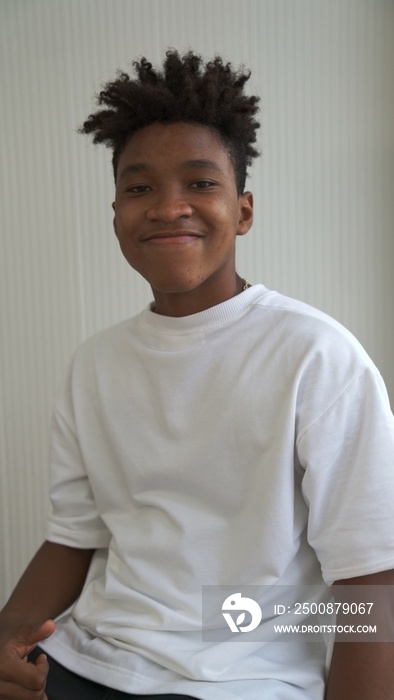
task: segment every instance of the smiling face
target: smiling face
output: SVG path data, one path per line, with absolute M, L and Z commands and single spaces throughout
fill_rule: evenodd
M 246 234 L 252 223 L 252 195 L 247 192 L 238 197 L 233 166 L 227 151 L 215 131 L 205 126 L 180 122 L 171 124 L 155 123 L 139 130 L 131 137 L 121 155 L 118 166 L 114 210 L 114 228 L 125 259 L 151 284 L 158 314 L 180 316 L 198 312 L 232 297 L 242 289 L 242 282 L 235 273 L 235 236 Z

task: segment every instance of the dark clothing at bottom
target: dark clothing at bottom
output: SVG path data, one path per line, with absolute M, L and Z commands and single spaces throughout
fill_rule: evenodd
M 46 690 L 48 700 L 198 700 L 191 696 L 175 694 L 143 695 L 135 695 L 112 689 L 97 683 L 81 677 L 65 668 L 47 654 L 47 656 L 50 668 L 47 681 Z M 29 656 L 29 661 L 34 661 L 42 651 L 38 646 Z

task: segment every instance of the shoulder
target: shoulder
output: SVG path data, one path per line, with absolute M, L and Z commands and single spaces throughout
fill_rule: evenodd
M 361 344 L 351 332 L 340 323 L 324 312 L 306 303 L 260 286 L 260 294 L 256 296 L 254 303 L 255 317 L 260 319 L 259 324 L 264 330 L 272 335 L 278 347 L 287 351 L 289 358 L 292 356 L 301 360 L 309 366 L 313 364 L 345 367 L 353 376 L 367 367 L 376 370 L 373 362 Z
M 72 365 L 77 366 L 81 363 L 94 361 L 98 363 L 105 360 L 109 355 L 112 357 L 127 352 L 127 347 L 131 339 L 135 336 L 135 332 L 138 316 L 132 317 L 98 332 L 83 341 L 75 350 L 72 360 Z
M 129 360 L 135 336 L 137 315 L 98 332 L 85 340 L 76 348 L 69 362 L 62 382 L 57 392 L 55 400 L 55 408 L 72 403 L 84 394 L 91 397 L 95 395 L 99 384 L 105 383 L 109 384 L 122 375 L 122 369 Z
M 260 294 L 255 297 L 253 305 L 263 314 L 271 316 L 275 323 L 285 323 L 296 331 L 307 333 L 308 330 L 315 338 L 318 333 L 326 333 L 342 336 L 348 341 L 353 342 L 356 340 L 349 330 L 328 314 L 307 303 L 272 290 L 267 289 L 259 284 Z

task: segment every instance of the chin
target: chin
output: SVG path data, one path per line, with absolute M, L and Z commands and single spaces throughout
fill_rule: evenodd
M 160 294 L 184 294 L 192 292 L 200 286 L 199 284 L 185 283 L 179 283 L 175 284 L 174 282 L 167 285 L 164 284 L 156 285 L 151 284 L 152 290 Z
M 147 280 L 154 291 L 165 294 L 187 293 L 192 291 L 199 287 L 204 282 L 204 278 L 191 279 L 187 278 L 183 275 L 171 276 L 171 278 L 157 278 L 153 280 L 152 278 Z

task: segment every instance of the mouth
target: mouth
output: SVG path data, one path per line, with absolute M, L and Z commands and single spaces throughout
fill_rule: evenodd
M 185 229 L 177 229 L 175 230 L 161 231 L 146 235 L 141 240 L 143 242 L 162 245 L 167 244 L 183 244 L 193 242 L 199 239 L 203 238 L 203 236 L 200 232 L 192 231 Z

